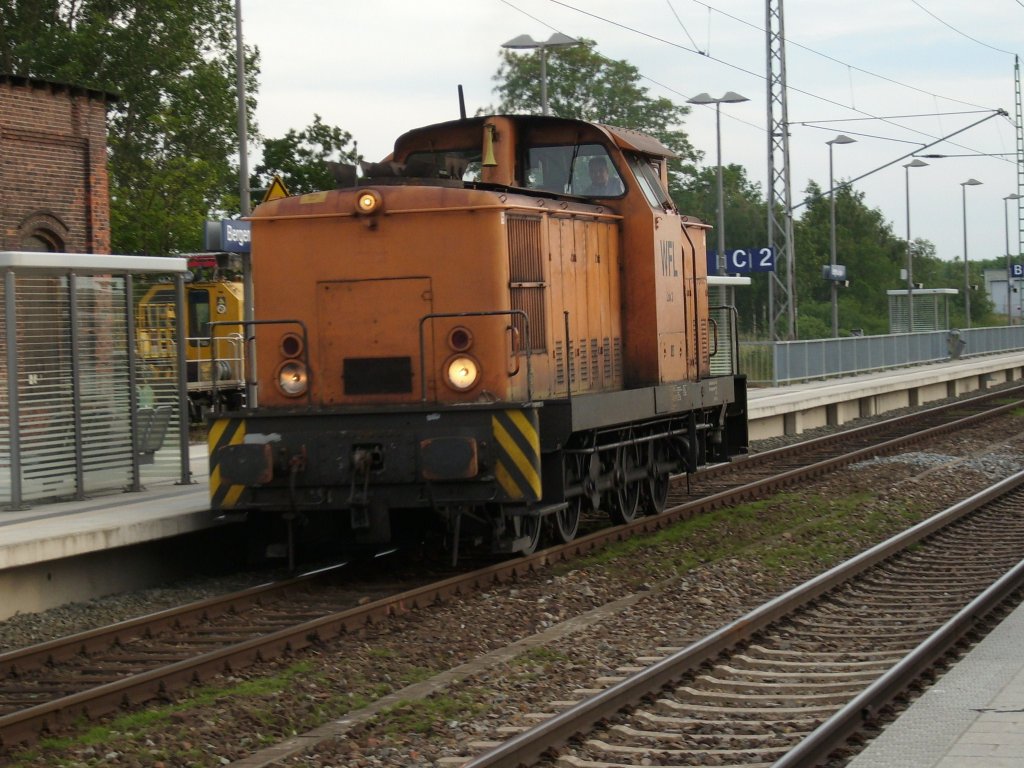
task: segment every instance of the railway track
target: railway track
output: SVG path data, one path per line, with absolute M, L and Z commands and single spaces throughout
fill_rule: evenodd
M 933 667 L 954 645 L 1004 603 L 1020 601 L 1024 584 L 1024 471 L 952 507 L 773 600 L 701 640 L 662 658 L 638 658 L 642 670 L 598 690 L 582 690 L 579 702 L 556 704 L 547 719 L 467 762 L 463 768 L 508 768 L 532 765 L 585 768 L 667 764 L 682 765 L 805 767 L 819 765 L 896 697 Z
M 678 483 L 670 494 L 669 502 L 683 503 L 690 498 L 707 496 L 767 477 L 777 477 L 779 482 L 786 482 L 783 469 L 788 464 L 801 473 L 801 477 L 811 477 L 805 472 L 808 466 L 818 463 L 821 474 L 869 457 L 898 451 L 912 444 L 925 444 L 943 434 L 960 429 L 974 421 L 979 421 L 1019 407 L 1024 396 L 1024 385 L 974 396 L 906 416 L 888 419 L 854 429 L 831 433 L 825 436 L 737 459 L 731 463 L 713 466 L 691 477 L 688 492 L 685 483 Z
M 667 526 L 671 521 L 762 495 L 876 453 L 892 452 L 914 439 L 915 429 L 908 421 L 928 424 L 928 429 L 956 430 L 1019 405 L 1020 392 L 998 394 L 857 430 L 858 447 L 852 455 L 831 448 L 824 459 L 820 440 L 807 443 L 807 458 L 800 459 L 800 445 L 752 456 L 733 467 L 714 468 L 705 476 L 691 477 L 689 491 L 681 490 L 676 497 L 684 501 L 658 516 L 603 530 L 528 557 L 493 564 L 473 572 L 399 591 L 394 583 L 358 592 L 337 584 L 334 570 L 322 571 L 38 645 L 0 654 L 0 745 L 6 748 L 36 740 L 41 734 L 56 732 L 83 713 L 95 717 L 123 706 L 166 697 L 174 689 L 287 652 L 297 651 L 395 615 L 502 581 L 513 580 L 557 560 L 566 560 L 612 541 Z M 872 448 L 870 434 L 874 428 L 880 436 Z M 703 483 L 708 496 L 695 499 Z

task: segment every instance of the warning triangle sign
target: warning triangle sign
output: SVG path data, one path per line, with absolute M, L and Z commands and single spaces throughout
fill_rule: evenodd
M 280 177 L 275 175 L 269 187 L 262 200 L 263 203 L 270 201 L 290 196 Z

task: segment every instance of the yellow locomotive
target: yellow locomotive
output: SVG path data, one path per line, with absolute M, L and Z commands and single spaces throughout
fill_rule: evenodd
M 209 429 L 211 503 L 217 513 L 284 519 L 319 540 L 388 542 L 433 531 L 453 557 L 466 543 L 481 543 L 495 552 L 530 552 L 546 528 L 563 541 L 574 538 L 583 510 L 603 509 L 619 522 L 664 509 L 670 476 L 747 451 L 746 385 L 731 359 L 727 374 L 713 375 L 710 362 L 719 332 L 708 305 L 704 225 L 677 212 L 667 192 L 669 150 L 653 138 L 633 131 L 552 116 L 485 116 L 419 128 L 398 138 L 392 154 L 350 187 L 275 200 L 259 206 L 251 217 L 258 406 L 213 415 Z
M 185 351 L 187 387 L 191 423 L 202 422 L 204 415 L 216 405 L 228 408 L 239 408 L 244 400 L 244 347 L 240 326 L 210 325 L 219 322 L 240 322 L 243 317 L 243 291 L 241 282 L 215 280 L 185 284 Z M 146 288 L 136 307 L 136 338 L 143 382 L 175 382 L 177 361 L 176 288 L 172 283 L 158 283 Z

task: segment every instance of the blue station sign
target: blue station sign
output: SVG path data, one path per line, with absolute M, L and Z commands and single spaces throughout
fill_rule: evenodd
M 239 220 L 221 220 L 221 249 L 226 252 L 241 253 L 249 253 L 251 249 L 251 222 Z
M 755 272 L 775 272 L 776 251 L 774 247 L 750 247 L 730 250 L 726 250 L 725 254 L 726 258 L 725 273 L 730 274 L 745 274 Z M 713 249 L 708 251 L 707 257 L 709 274 L 718 274 L 717 251 Z

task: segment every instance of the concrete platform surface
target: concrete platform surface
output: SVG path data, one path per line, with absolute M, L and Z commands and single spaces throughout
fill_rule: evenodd
M 1024 613 L 1024 606 L 1020 606 L 927 691 L 858 756 L 846 768 L 1021 768 L 1024 764 Z
M 209 515 L 207 449 L 205 444 L 190 445 L 189 454 L 193 483 L 185 486 L 173 480 L 153 482 L 141 491 L 99 495 L 83 501 L 61 501 L 36 505 L 22 510 L 0 512 L 0 571 L 160 539 L 209 527 L 214 524 Z

